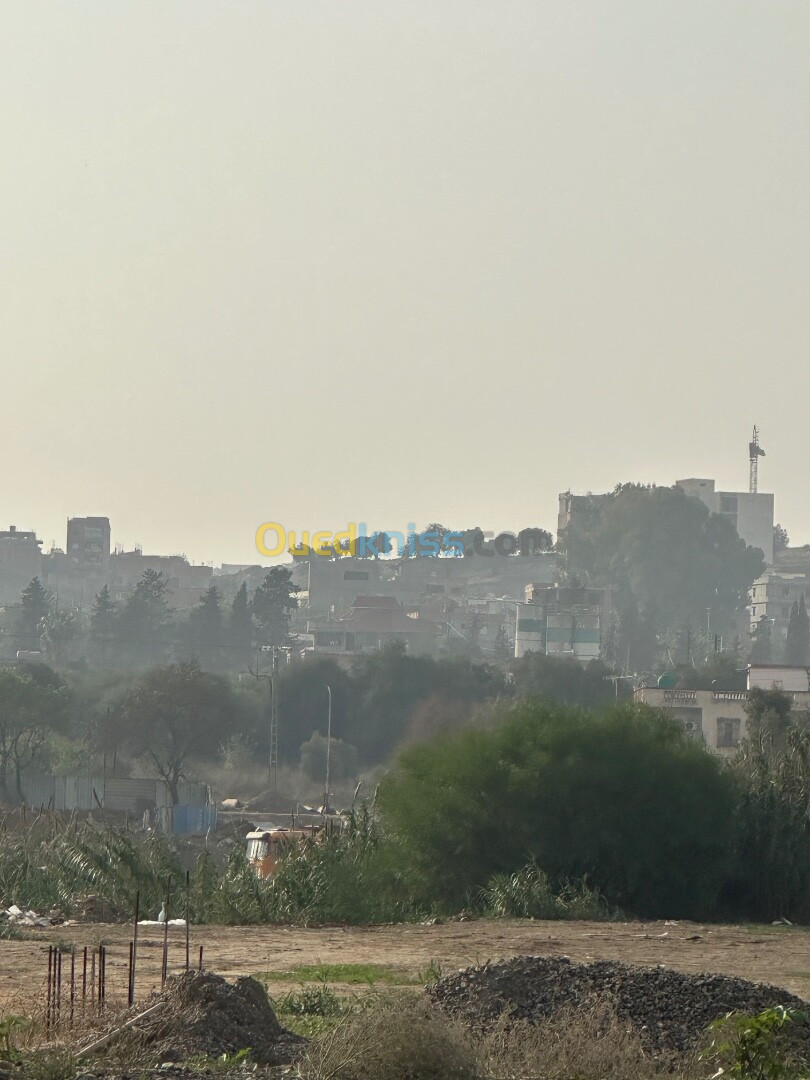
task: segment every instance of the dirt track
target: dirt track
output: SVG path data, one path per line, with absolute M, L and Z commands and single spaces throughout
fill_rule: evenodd
M 480 921 L 390 927 L 305 929 L 276 927 L 191 927 L 191 963 L 198 961 L 200 944 L 204 946 L 204 966 L 228 977 L 327 963 L 369 963 L 389 965 L 414 976 L 435 960 L 445 972 L 474 964 L 520 954 L 567 955 L 576 960 L 615 959 L 638 964 L 662 964 L 690 972 L 711 971 L 737 975 L 782 986 L 810 1000 L 810 931 L 791 927 L 740 927 L 679 922 L 627 923 Z M 101 942 L 108 946 L 107 994 L 114 999 L 124 994 L 131 927 L 117 925 L 79 924 L 29 932 L 29 941 L 0 941 L 0 1011 L 13 1010 L 44 993 L 47 968 L 47 948 L 50 943 L 96 946 Z M 138 969 L 138 998 L 159 985 L 163 934 L 155 927 L 141 929 Z M 179 970 L 185 963 L 185 931 L 170 929 L 170 971 Z M 63 977 L 67 983 L 70 960 L 63 958 Z M 283 991 L 284 983 L 274 983 L 273 993 Z M 80 981 L 81 956 L 79 952 L 77 985 Z

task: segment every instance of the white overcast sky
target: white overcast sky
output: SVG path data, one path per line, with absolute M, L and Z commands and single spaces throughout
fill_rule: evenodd
M 810 3 L 803 0 L 100 0 L 0 2 L 0 346 L 2 350 L 0 528 L 13 522 L 63 546 L 67 515 L 107 514 L 117 543 L 204 560 L 255 561 L 254 529 L 268 519 L 292 529 L 338 529 L 355 520 L 391 530 L 430 521 L 497 529 L 555 525 L 559 490 L 604 490 L 625 479 L 670 483 L 679 476 L 713 476 L 724 488 L 746 490 L 749 429 L 761 427 L 760 490 L 775 491 L 777 516 L 798 543 L 810 539 L 810 502 L 807 496 L 810 286 Z

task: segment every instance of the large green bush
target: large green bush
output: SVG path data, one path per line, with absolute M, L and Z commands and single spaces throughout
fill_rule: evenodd
M 734 786 L 723 766 L 663 713 L 643 706 L 623 705 L 592 713 L 537 701 L 514 708 L 491 730 L 471 731 L 403 751 L 396 768 L 381 785 L 379 800 L 387 830 L 400 843 L 424 896 L 453 907 L 497 873 L 511 873 L 532 857 L 554 882 L 584 878 L 621 909 L 643 915 L 694 917 L 711 911 L 724 876 L 732 840 Z

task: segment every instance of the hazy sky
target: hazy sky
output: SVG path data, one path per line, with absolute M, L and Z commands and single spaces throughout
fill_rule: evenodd
M 760 488 L 775 491 L 777 516 L 798 543 L 810 539 L 806 402 L 810 311 L 810 4 L 805 0 L 256 0 L 2 0 L 0 30 L 2 433 L 0 528 L 12 521 L 62 545 L 67 515 L 107 514 L 117 543 L 204 560 L 255 561 L 254 529 L 266 519 L 294 528 L 337 529 L 354 520 L 390 530 L 437 520 L 457 527 L 555 526 L 559 490 L 605 490 L 620 481 L 712 476 L 725 488 L 745 490 L 751 424 L 761 427 Z

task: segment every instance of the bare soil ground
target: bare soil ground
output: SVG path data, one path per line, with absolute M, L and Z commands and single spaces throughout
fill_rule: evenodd
M 577 961 L 608 959 L 643 965 L 661 964 L 687 972 L 717 972 L 772 983 L 810 1000 L 810 930 L 791 927 L 709 925 L 684 922 L 612 923 L 481 920 L 362 928 L 328 928 L 192 926 L 191 931 L 191 964 L 197 965 L 202 944 L 205 968 L 230 978 L 240 975 L 290 971 L 303 966 L 325 964 L 371 964 L 389 966 L 412 978 L 437 963 L 445 973 L 474 964 L 521 955 L 566 955 Z M 77 997 L 80 993 L 83 946 L 107 945 L 107 996 L 111 1003 L 125 998 L 131 925 L 78 924 L 26 932 L 26 940 L 0 940 L 0 1013 L 21 1011 L 45 996 L 49 943 L 77 947 L 75 979 Z M 139 928 L 137 998 L 143 998 L 160 985 L 163 932 L 156 927 Z M 185 931 L 172 927 L 169 933 L 169 972 L 179 972 L 185 965 Z M 274 995 L 299 986 L 294 976 L 289 981 L 274 981 L 270 989 Z M 63 995 L 69 994 L 70 955 L 63 955 Z M 331 984 L 337 992 L 357 993 L 358 988 Z

